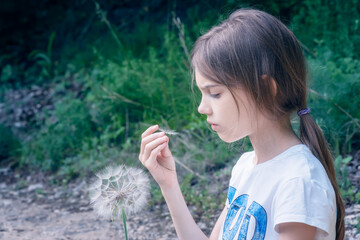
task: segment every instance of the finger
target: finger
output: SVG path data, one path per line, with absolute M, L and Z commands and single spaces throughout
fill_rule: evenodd
M 169 148 L 169 147 L 168 143 L 165 148 L 161 150 L 161 153 L 162 157 L 167 158 L 167 157 L 171 157 L 172 155 L 172 154 Z
M 155 140 L 156 139 L 165 135 L 165 133 L 163 132 L 157 132 L 159 133 L 154 133 L 150 135 L 143 138 L 141 142 L 140 155 L 144 152 L 144 149 L 146 145 L 150 142 Z
M 161 150 L 165 148 L 167 144 L 167 142 L 165 142 L 159 145 L 151 151 L 149 158 L 144 162 L 143 163 L 144 166 L 150 170 L 155 166 L 156 166 L 157 157 L 161 151 Z
M 169 140 L 167 136 L 163 136 L 163 137 L 158 138 L 147 144 L 144 148 L 143 156 L 141 157 L 145 160 L 148 159 L 152 151 L 160 145 L 168 141 Z
M 158 125 L 154 125 L 150 127 L 145 131 L 143 133 L 141 136 L 143 138 L 144 138 L 149 135 L 155 132 L 159 127 Z

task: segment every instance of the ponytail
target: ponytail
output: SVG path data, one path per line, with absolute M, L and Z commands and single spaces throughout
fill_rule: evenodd
M 344 220 L 345 214 L 345 210 L 344 206 L 336 180 L 335 170 L 334 168 L 333 159 L 322 131 L 313 119 L 308 113 L 304 115 L 300 116 L 300 138 L 304 144 L 308 146 L 308 147 L 316 158 L 318 158 L 324 167 L 332 185 L 335 192 L 336 200 L 337 211 L 336 230 L 336 240 L 343 240 L 345 232 Z

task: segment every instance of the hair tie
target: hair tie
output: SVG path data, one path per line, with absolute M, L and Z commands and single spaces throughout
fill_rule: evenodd
M 299 110 L 297 113 L 298 116 L 300 117 L 307 114 L 311 112 L 310 108 L 306 108 Z

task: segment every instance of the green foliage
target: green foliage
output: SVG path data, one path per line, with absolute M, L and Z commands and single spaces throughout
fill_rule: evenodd
M 4 66 L 2 70 L 1 75 L 0 82 L 3 83 L 8 82 L 11 77 L 13 73 L 12 65 L 8 64 Z
M 158 183 L 152 182 L 151 184 L 151 188 L 150 193 L 151 191 L 151 197 L 149 203 L 150 206 L 161 205 L 165 203 L 164 197 L 163 196 L 161 190 L 157 184 Z
M 341 0 L 305 0 L 298 4 L 298 9 L 292 20 L 293 27 L 295 32 L 302 42 L 308 44 L 311 48 L 315 47 L 316 48 L 319 43 L 325 43 L 330 49 L 336 53 L 336 57 L 342 57 L 357 58 L 360 54 L 360 48 L 359 44 L 354 44 L 360 41 L 359 28 L 359 15 L 359 5 L 357 0 L 339 1 Z
M 19 180 L 16 184 L 16 185 L 15 189 L 18 190 L 24 189 L 24 188 L 28 187 L 29 183 L 27 180 Z
M 27 163 L 34 164 L 41 167 L 45 170 L 56 170 L 63 165 L 63 160 L 67 157 L 75 156 L 79 151 L 79 149 L 83 143 L 87 141 L 89 137 L 93 134 L 91 118 L 88 113 L 87 106 L 79 99 L 75 99 L 70 97 L 66 97 L 59 102 L 55 104 L 55 109 L 51 116 L 47 120 L 45 124 L 42 128 L 39 133 L 35 134 L 31 139 L 24 143 L 22 159 L 22 163 Z
M 47 47 L 47 51 L 45 52 L 39 50 L 35 50 L 33 51 L 29 54 L 29 58 L 35 62 L 35 66 L 33 67 L 37 67 L 38 71 L 38 78 L 39 76 L 41 82 L 46 81 L 44 80 L 52 79 L 55 75 L 53 66 L 52 53 L 53 44 L 56 33 L 54 32 L 53 31 L 49 38 L 48 46 Z
M 185 200 L 189 205 L 193 206 L 194 213 L 198 216 L 205 214 L 208 218 L 211 214 L 212 210 L 220 210 L 224 205 L 226 196 L 225 191 L 222 196 L 218 196 L 218 192 L 216 196 L 208 191 L 211 187 L 215 187 L 211 184 L 209 184 L 209 180 L 201 180 L 199 183 L 198 179 L 191 174 L 187 174 L 181 184 L 181 190 L 184 196 Z
M 331 142 L 336 154 L 343 154 L 352 152 L 352 146 L 359 139 L 360 127 L 360 112 L 357 110 L 360 105 L 360 75 L 355 69 L 360 69 L 360 61 L 349 58 L 339 58 L 337 61 L 331 60 L 333 52 L 327 49 L 318 59 L 309 59 L 311 74 L 311 89 L 309 99 L 309 105 L 316 109 L 313 113 L 318 122 L 322 122 L 322 126 L 329 141 Z
M 150 46 L 147 50 L 148 54 L 143 58 L 138 59 L 134 58 L 130 58 L 120 63 L 109 59 L 105 59 L 99 54 L 100 62 L 95 66 L 91 78 L 93 79 L 86 84 L 91 90 L 87 96 L 86 101 L 92 101 L 92 115 L 101 126 L 105 125 L 113 132 L 122 128 L 116 124 L 121 123 L 123 127 L 127 126 L 124 133 L 128 136 L 134 131 L 133 126 L 139 122 L 158 122 L 165 118 L 171 127 L 184 125 L 185 119 L 181 116 L 187 116 L 190 112 L 189 103 L 191 103 L 191 94 L 189 94 L 189 74 L 184 63 L 184 57 L 181 49 L 172 43 L 177 42 L 173 33 L 168 33 L 163 36 L 164 45 L 162 49 L 155 49 Z
M 339 187 L 340 187 L 340 192 L 343 198 L 346 202 L 355 202 L 359 203 L 360 201 L 360 195 L 358 191 L 357 193 L 355 186 L 353 186 L 350 179 L 349 179 L 347 167 L 352 158 L 351 156 L 344 158 L 341 156 L 339 156 L 335 158 L 334 163 L 335 171 Z
M 18 138 L 13 134 L 12 129 L 1 124 L 0 125 L 0 162 L 9 158 L 13 156 L 17 155 L 17 151 L 19 150 L 20 144 Z

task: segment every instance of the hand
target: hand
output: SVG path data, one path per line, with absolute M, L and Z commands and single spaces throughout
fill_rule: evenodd
M 149 127 L 142 135 L 141 147 L 139 157 L 139 159 L 142 163 L 149 171 L 161 188 L 166 187 L 172 187 L 177 180 L 175 165 L 175 162 L 168 145 L 169 139 L 164 132 L 160 132 L 154 133 L 159 129 L 158 125 L 154 125 L 156 126 Z

